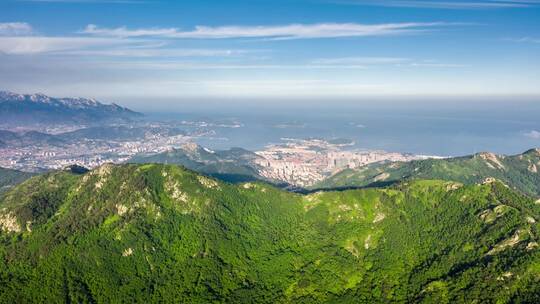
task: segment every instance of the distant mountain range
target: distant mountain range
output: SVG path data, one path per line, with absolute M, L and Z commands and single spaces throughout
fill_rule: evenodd
M 175 165 L 145 164 L 112 165 L 108 164 L 86 173 L 78 168 L 49 173 L 31 179 L 0 196 L 0 303 L 391 303 L 537 303 L 540 296 L 540 204 L 497 181 L 468 185 L 447 181 L 427 180 L 407 181 L 383 188 L 323 192 L 301 195 L 277 189 L 267 184 L 252 182 L 235 185 L 221 182 Z M 508 165 L 499 159 L 481 159 L 496 168 Z
M 20 94 L 4 91 L 0 91 L 0 122 L 12 125 L 20 125 L 38 123 L 71 124 L 74 123 L 92 123 L 106 121 L 119 121 L 136 119 L 142 116 L 142 114 L 116 104 L 104 104 L 93 99 L 81 98 L 59 98 L 51 97 L 41 94 Z
M 444 159 L 430 159 L 407 162 L 379 163 L 356 169 L 346 169 L 313 186 L 314 189 L 331 189 L 387 185 L 405 180 L 420 179 L 438 179 L 455 181 L 470 184 L 479 183 L 490 178 L 498 179 L 513 188 L 533 197 L 540 197 L 540 149 L 532 149 L 522 154 L 510 156 L 500 155 L 485 152 L 468 156 Z

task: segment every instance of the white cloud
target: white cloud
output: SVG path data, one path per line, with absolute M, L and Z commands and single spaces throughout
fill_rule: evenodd
M 250 51 L 244 50 L 218 49 L 189 49 L 161 48 L 167 44 L 134 39 L 123 39 L 104 37 L 53 37 L 35 36 L 13 37 L 0 37 L 0 54 L 15 55 L 26 55 L 49 54 L 57 55 L 78 56 L 109 57 L 134 57 L 147 58 L 178 57 L 226 57 L 242 55 Z
M 526 43 L 540 43 L 540 38 L 526 37 L 522 37 L 520 38 L 515 38 L 507 39 L 507 40 L 515 42 Z
M 307 24 L 295 24 L 271 26 L 221 26 L 217 27 L 201 26 L 196 26 L 194 30 L 188 31 L 183 31 L 177 28 L 157 28 L 129 29 L 125 27 L 111 28 L 104 28 L 91 24 L 86 27 L 81 33 L 98 36 L 115 37 L 153 37 L 187 39 L 215 39 L 248 38 L 291 39 L 354 37 L 394 35 L 427 31 L 438 27 L 452 25 L 447 23 L 438 22 L 426 23 L 416 23 L 411 23 L 362 24 L 354 23 L 329 23 Z
M 428 62 L 413 62 L 406 65 L 404 66 L 413 67 L 436 68 L 463 68 L 468 67 L 468 65 L 460 64 L 448 63 Z
M 122 40 L 107 38 L 77 37 L 49 37 L 28 36 L 24 37 L 0 37 L 0 53 L 11 55 L 23 55 L 47 53 L 62 51 L 75 50 L 94 47 L 100 47 L 120 45 L 131 43 Z
M 524 135 L 527 137 L 534 139 L 540 139 L 540 131 L 535 130 L 531 130 L 531 131 L 525 133 Z
M 132 57 L 147 58 L 178 57 L 228 57 L 241 55 L 250 52 L 245 50 L 212 49 L 173 49 L 151 48 L 140 48 L 136 47 L 130 48 L 111 48 L 95 50 L 80 50 L 59 52 L 63 55 L 85 56 L 108 57 L 125 57 L 123 58 Z
M 317 64 L 326 65 L 326 64 L 335 65 L 340 64 L 345 65 L 349 65 L 353 64 L 360 65 L 385 64 L 394 64 L 408 62 L 412 60 L 407 58 L 391 57 L 344 57 L 340 58 L 323 58 L 314 60 L 313 63 Z
M 410 58 L 392 57 L 344 57 L 342 58 L 326 58 L 313 60 L 313 63 L 318 64 L 323 66 L 330 65 L 345 67 L 362 65 L 365 67 L 375 65 L 388 65 L 398 67 L 415 67 L 438 68 L 453 68 L 466 67 L 466 65 L 449 63 L 443 63 L 436 61 L 430 60 L 416 61 Z
M 213 64 L 197 62 L 160 61 L 149 62 L 133 61 L 112 61 L 108 62 L 102 62 L 103 66 L 112 67 L 116 69 L 139 70 L 293 70 L 342 69 L 365 69 L 366 67 L 362 65 L 329 65 L 299 64 Z
M 4 36 L 23 35 L 32 33 L 32 28 L 28 23 L 20 22 L 12 22 L 8 23 L 0 23 L 0 36 Z
M 93 24 L 88 24 L 85 29 L 81 31 L 81 33 L 94 35 L 99 36 L 127 37 L 155 36 L 165 37 L 169 37 L 178 33 L 178 30 L 174 28 L 153 28 L 145 29 L 129 30 L 125 27 L 113 28 L 102 28 L 97 26 Z

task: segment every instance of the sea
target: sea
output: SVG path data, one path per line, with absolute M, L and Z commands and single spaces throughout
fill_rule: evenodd
M 457 102 L 450 99 L 445 102 L 392 102 L 386 101 L 357 104 L 331 102 L 311 104 L 307 102 L 300 105 L 279 104 L 275 106 L 262 105 L 238 106 L 240 105 L 205 107 L 184 107 L 167 111 L 147 112 L 152 119 L 207 123 L 214 133 L 195 140 L 204 147 L 217 150 L 239 147 L 251 150 L 260 150 L 269 145 L 282 143 L 290 138 L 303 139 L 312 138 L 329 139 L 345 139 L 352 142 L 350 149 L 380 150 L 434 156 L 460 156 L 486 151 L 502 154 L 518 154 L 532 148 L 540 147 L 540 100 L 531 99 L 521 100 L 476 100 L 469 102 L 461 100 Z

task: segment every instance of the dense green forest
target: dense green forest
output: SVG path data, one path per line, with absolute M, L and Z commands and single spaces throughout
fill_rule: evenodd
M 502 181 L 514 189 L 533 197 L 540 197 L 540 149 L 532 149 L 522 154 L 509 156 L 483 152 L 469 156 L 441 159 L 430 159 L 407 162 L 395 162 L 377 163 L 354 169 L 347 169 L 339 172 L 312 186 L 302 190 L 310 191 L 322 189 L 340 189 L 384 186 L 406 180 L 423 179 L 435 179 L 460 182 L 468 184 L 480 183 L 489 178 L 494 178 Z M 212 176 L 226 182 L 266 181 L 274 184 L 279 187 L 288 188 L 286 184 L 271 180 L 266 180 L 258 174 L 258 169 L 253 160 L 259 157 L 252 152 L 238 148 L 222 151 L 211 152 L 199 146 L 193 145 L 153 155 L 138 155 L 129 160 L 130 163 L 147 163 L 178 164 L 201 173 Z
M 191 170 L 217 178 L 223 181 L 235 183 L 262 180 L 265 179 L 257 173 L 258 166 L 254 164 L 253 160 L 260 157 L 253 152 L 240 148 L 232 148 L 228 150 L 216 151 L 211 151 L 195 144 L 186 144 L 180 148 L 161 153 L 149 155 L 137 155 L 128 160 L 129 163 L 136 163 L 143 164 L 147 163 L 170 164 L 181 165 Z
M 9 188 L 14 186 L 33 176 L 34 174 L 15 170 L 2 168 L 0 166 L 0 194 L 3 192 L 8 190 Z
M 491 153 L 481 153 L 469 156 L 444 159 L 430 159 L 407 162 L 379 163 L 356 169 L 349 169 L 342 171 L 312 187 L 314 189 L 328 189 L 387 185 L 404 180 L 419 179 L 437 179 L 455 181 L 470 184 L 479 183 L 488 178 L 495 178 L 502 181 L 511 187 L 533 197 L 540 197 L 540 149 L 532 149 L 522 154 L 511 156 L 496 155 Z
M 262 183 L 227 184 L 174 165 L 105 165 L 87 173 L 55 172 L 34 177 L 5 193 L 0 203 L 0 303 L 116 303 L 120 302 L 205 303 L 535 303 L 540 296 L 540 251 L 538 247 L 540 211 L 538 203 L 496 181 L 469 185 L 446 181 L 422 180 L 399 183 L 388 187 L 336 192 L 320 192 L 304 195 L 287 192 Z

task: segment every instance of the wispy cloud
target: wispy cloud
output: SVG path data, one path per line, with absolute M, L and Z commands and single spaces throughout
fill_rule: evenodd
M 385 64 L 393 64 L 409 62 L 412 60 L 408 58 L 390 57 L 343 57 L 341 58 L 323 58 L 314 60 L 313 63 L 317 64 L 326 65 L 335 65 L 339 64 L 344 65 L 362 65 Z
M 173 71 L 192 70 L 196 71 L 211 70 L 234 70 L 238 71 L 243 70 L 278 70 L 289 71 L 312 70 L 362 70 L 371 69 L 377 67 L 387 67 L 396 69 L 409 68 L 432 68 L 436 69 L 459 68 L 468 67 L 468 65 L 445 63 L 439 63 L 431 61 L 421 61 L 417 62 L 410 60 L 406 60 L 394 63 L 388 62 L 383 62 L 377 63 L 373 62 L 355 63 L 347 63 L 337 60 L 336 63 L 327 63 L 314 61 L 305 63 L 291 64 L 281 64 L 247 63 L 236 61 L 232 63 L 222 62 L 212 62 L 193 60 L 188 61 L 179 59 L 169 60 L 154 60 L 150 59 L 146 61 L 136 60 L 115 60 L 111 58 L 111 60 L 100 60 L 91 64 L 95 68 L 136 71 Z
M 420 8 L 443 9 L 490 9 L 513 8 L 523 8 L 535 6 L 540 6 L 540 1 L 534 0 L 489 0 L 465 1 L 467 0 L 453 1 L 413 0 L 336 0 L 334 1 L 330 0 L 329 2 L 354 5 L 384 6 L 389 7 L 403 7 Z
M 166 49 L 149 47 L 151 48 L 142 48 L 138 47 L 128 48 L 122 47 L 120 48 L 112 48 L 96 50 L 80 50 L 59 52 L 62 55 L 86 56 L 107 57 L 122 57 L 127 58 L 131 57 L 142 58 L 156 58 L 189 57 L 227 57 L 243 55 L 252 51 L 245 50 L 215 49 L 184 49 L 180 48 L 176 49 L 172 48 Z
M 451 68 L 466 67 L 466 65 L 449 63 L 445 63 L 433 60 L 422 60 L 420 61 L 409 58 L 395 57 L 346 57 L 342 58 L 329 58 L 317 59 L 313 61 L 314 64 L 325 65 L 339 66 L 343 67 L 364 65 L 364 67 L 373 66 L 388 66 L 388 65 L 396 67 L 415 67 L 438 68 Z
M 513 38 L 505 39 L 505 40 L 514 42 L 523 43 L 540 43 L 540 38 L 528 37 L 522 37 L 520 38 Z
M 39 54 L 82 49 L 100 47 L 109 47 L 134 43 L 134 41 L 128 41 L 109 38 L 79 37 L 53 37 L 31 36 L 27 36 L 23 37 L 0 37 L 0 53 L 11 55 L 20 55 Z
M 77 56 L 108 57 L 123 57 L 127 58 L 136 57 L 162 58 L 185 57 L 228 57 L 241 55 L 252 51 L 244 50 L 222 49 L 200 49 L 178 48 L 171 46 L 169 42 L 156 39 L 149 40 L 140 38 L 130 37 L 125 38 L 100 36 L 94 37 L 77 35 L 67 36 L 42 36 L 35 34 L 31 25 L 24 22 L 12 22 L 10 23 L 0 23 L 0 54 L 9 55 L 40 55 L 38 54 Z
M 28 23 L 20 22 L 11 22 L 9 23 L 0 23 L 0 36 L 4 36 L 23 35 L 32 33 L 33 29 L 32 28 Z
M 221 63 L 188 62 L 170 61 L 105 61 L 100 63 L 104 68 L 113 67 L 118 70 L 122 69 L 129 70 L 208 70 L 289 70 L 293 71 L 304 70 L 314 70 L 347 69 L 364 69 L 367 67 L 363 65 L 328 65 L 306 64 L 249 64 L 237 63 L 233 64 Z
M 411 23 L 362 24 L 354 23 L 329 23 L 307 24 L 295 24 L 271 26 L 221 26 L 217 27 L 201 26 L 197 26 L 192 30 L 186 31 L 176 28 L 153 28 L 129 29 L 125 27 L 109 28 L 100 27 L 92 24 L 88 25 L 81 33 L 97 36 L 126 38 L 127 37 L 155 37 L 179 39 L 217 39 L 250 38 L 289 39 L 337 38 L 342 37 L 353 37 L 376 36 L 395 35 L 422 32 L 436 28 L 452 25 L 452 24 L 440 22 L 424 23 L 416 23 Z
M 428 68 L 462 68 L 469 67 L 469 65 L 451 63 L 447 63 L 435 62 L 426 61 L 424 62 L 412 62 L 405 65 L 405 66 L 412 67 L 416 67 L 423 68 L 421 67 Z
M 0 37 L 0 54 L 13 55 L 36 55 L 40 54 L 74 56 L 110 57 L 135 58 L 162 58 L 185 57 L 224 57 L 239 56 L 252 51 L 245 50 L 221 49 L 195 49 L 173 48 L 162 48 L 168 44 L 134 39 L 121 39 L 101 37 L 54 37 L 32 36 L 25 36 L 23 37 Z
M 540 139 L 540 131 L 535 130 L 531 130 L 531 131 L 524 133 L 525 136 L 533 139 Z

